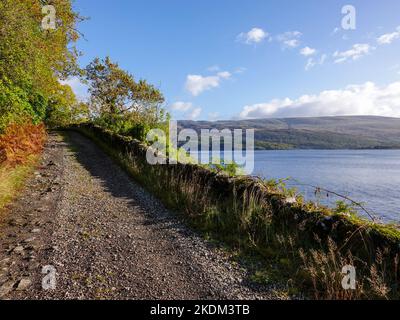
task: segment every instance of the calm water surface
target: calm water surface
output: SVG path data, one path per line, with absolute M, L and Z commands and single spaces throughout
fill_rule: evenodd
M 368 209 L 373 211 L 386 222 L 395 221 L 400 221 L 400 150 L 291 150 L 287 151 L 255 151 L 255 169 L 253 173 L 262 177 L 279 179 L 291 177 L 299 182 L 288 181 L 288 186 L 294 186 L 310 200 L 316 200 L 323 204 L 334 204 L 339 198 L 330 196 L 328 199 L 325 194 L 315 198 L 315 189 L 302 184 L 322 187 L 349 197 L 359 202 L 363 202 Z

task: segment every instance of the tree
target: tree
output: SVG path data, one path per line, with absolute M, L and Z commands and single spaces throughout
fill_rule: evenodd
M 52 99 L 49 101 L 46 114 L 46 124 L 51 128 L 61 127 L 65 127 L 72 124 L 76 124 L 84 122 L 88 120 L 89 114 L 88 107 L 86 103 L 78 101 L 75 95 L 70 86 L 64 85 L 59 84 L 58 90 L 54 93 Z
M 162 121 L 164 121 L 165 113 L 161 106 L 164 101 L 162 93 L 152 85 L 148 84 L 145 80 L 135 81 L 134 76 L 123 70 L 108 57 L 102 60 L 98 58 L 94 59 L 86 68 L 86 78 L 89 84 L 89 91 L 91 95 L 90 104 L 92 115 L 98 123 L 119 132 L 128 132 L 145 131 L 149 128 L 153 127 Z M 143 132 L 139 134 L 135 133 L 135 136 L 143 136 Z
M 0 51 L 1 55 L 0 64 L 0 78 L 8 78 L 16 85 L 25 88 L 26 84 L 47 95 L 50 95 L 54 85 L 58 79 L 64 79 L 69 76 L 79 74 L 79 69 L 77 62 L 78 53 L 73 44 L 78 40 L 79 34 L 74 27 L 81 18 L 72 10 L 71 0 L 54 0 L 48 1 L 26 0 L 22 1 L 2 0 L 0 4 Z M 42 7 L 46 4 L 53 5 L 56 10 L 56 28 L 52 30 L 41 30 L 41 23 L 43 18 Z
M 9 0 L 0 0 L 0 82 L 7 88 L 8 96 L 2 95 L 5 99 L 18 96 L 21 101 L 18 105 L 10 103 L 4 100 L 0 103 L 13 105 L 14 110 L 9 110 L 9 107 L 0 106 L 0 120 L 5 126 L 7 121 L 16 121 L 21 113 L 20 107 L 22 106 L 26 109 L 23 113 L 34 119 L 38 118 L 45 119 L 48 102 L 54 100 L 59 88 L 59 80 L 82 73 L 77 64 L 78 52 L 74 46 L 79 36 L 74 26 L 82 19 L 72 9 L 71 0 L 50 0 L 46 1 L 28 0 L 21 1 Z M 45 5 L 53 5 L 56 10 L 56 25 L 54 30 L 42 30 L 41 25 L 44 15 L 41 8 Z

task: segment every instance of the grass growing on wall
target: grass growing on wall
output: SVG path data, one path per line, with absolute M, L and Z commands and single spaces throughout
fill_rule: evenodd
M 397 226 L 382 225 L 359 218 L 342 206 L 336 210 L 320 207 L 310 202 L 306 203 L 299 197 L 295 202 L 288 200 L 294 197 L 282 184 L 249 177 L 233 177 L 192 164 L 162 165 L 149 165 L 146 160 L 147 146 L 131 139 L 119 136 L 92 126 L 83 126 L 79 130 L 99 144 L 123 166 L 137 181 L 163 201 L 166 206 L 176 210 L 191 225 L 211 239 L 217 239 L 243 254 L 257 256 L 262 263 L 254 275 L 255 280 L 266 283 L 283 279 L 292 293 L 304 293 L 309 297 L 320 299 L 344 299 L 399 298 L 399 274 L 400 233 Z M 345 290 L 342 286 L 343 277 L 342 268 L 347 265 L 355 266 L 357 274 L 357 285 L 355 290 Z

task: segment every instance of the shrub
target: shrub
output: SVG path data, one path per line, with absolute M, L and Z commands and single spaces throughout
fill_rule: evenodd
M 26 120 L 25 124 L 13 123 L 8 126 L 0 137 L 0 148 L 5 154 L 6 162 L 12 165 L 25 163 L 31 155 L 39 154 L 42 150 L 46 137 L 46 131 L 43 124 L 36 125 L 30 120 L 24 119 Z
M 20 121 L 20 118 L 24 116 L 34 116 L 34 111 L 30 103 L 26 92 L 21 89 L 17 87 L 12 85 L 10 81 L 0 79 L 0 133 L 4 131 L 8 124 L 12 122 Z
M 8 124 L 13 123 L 21 123 L 25 122 L 26 118 L 30 118 L 33 123 L 38 124 L 46 117 L 46 110 L 48 103 L 47 99 L 41 93 L 23 89 L 15 85 L 6 79 L 2 80 L 0 78 L 0 133 L 4 131 Z
M 147 135 L 150 130 L 150 126 L 147 124 L 143 123 L 139 123 L 134 125 L 125 133 L 129 136 L 140 141 L 145 141 Z

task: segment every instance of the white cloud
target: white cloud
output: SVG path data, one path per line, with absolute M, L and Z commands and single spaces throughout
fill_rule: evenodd
M 289 39 L 291 40 L 287 40 L 283 42 L 285 46 L 292 48 L 298 47 L 300 45 L 300 41 L 296 39 Z
M 354 115 L 368 115 L 383 116 L 400 117 L 400 82 L 395 82 L 388 85 L 380 87 L 372 82 L 368 82 L 360 85 L 349 85 L 345 89 L 337 90 L 327 90 L 315 95 L 305 95 L 293 100 L 288 98 L 282 99 L 275 99 L 265 103 L 245 106 L 240 114 L 240 118 L 244 119 L 251 118 L 284 117 L 325 116 Z
M 202 111 L 202 108 L 195 108 L 189 112 L 185 114 L 185 118 L 188 120 L 196 120 L 200 115 Z
M 340 63 L 344 62 L 348 60 L 356 60 L 368 54 L 376 48 L 374 47 L 373 47 L 368 44 L 354 44 L 352 48 L 346 51 L 341 52 L 337 51 L 333 54 L 333 57 L 337 59 L 335 59 L 335 63 Z
M 261 42 L 269 36 L 268 32 L 267 32 L 260 28 L 256 27 L 245 33 L 240 33 L 237 38 L 237 40 L 243 42 L 247 44 L 256 44 Z
M 189 102 L 185 102 L 179 101 L 174 103 L 170 106 L 172 110 L 179 111 L 187 111 L 193 108 L 193 104 Z
M 186 88 L 193 96 L 197 96 L 202 93 L 202 92 L 219 86 L 220 82 L 220 78 L 217 76 L 206 76 L 206 77 L 199 75 L 188 75 L 187 77 L 186 84 Z
M 312 57 L 307 60 L 307 65 L 306 63 L 305 70 L 307 71 L 314 67 L 314 66 L 319 65 L 323 65 L 325 62 L 327 58 L 327 55 L 323 53 L 319 59 L 315 58 Z
M 295 48 L 299 46 L 300 45 L 300 41 L 299 39 L 302 35 L 302 33 L 298 31 L 288 31 L 290 32 L 286 32 L 277 36 L 277 40 L 282 44 L 284 48 Z
M 220 72 L 216 75 L 220 78 L 225 79 L 229 79 L 231 77 L 231 73 L 227 71 L 222 71 L 224 72 Z
M 212 76 L 192 75 L 188 75 L 186 81 L 185 87 L 193 96 L 197 96 L 206 90 L 210 90 L 214 88 L 219 87 L 221 81 L 224 80 L 230 79 L 232 75 L 229 71 L 220 71 L 216 75 Z
M 89 99 L 88 87 L 86 84 L 82 83 L 80 79 L 77 77 L 72 77 L 66 80 L 60 80 L 61 85 L 69 85 L 72 89 L 76 96 L 78 100 L 85 101 Z
M 175 111 L 181 112 L 185 112 L 183 116 L 185 119 L 190 120 L 196 120 L 200 115 L 203 109 L 199 107 L 195 107 L 191 102 L 186 102 L 178 101 L 172 104 L 171 104 L 170 108 Z
M 398 27 L 397 27 L 396 31 L 392 33 L 384 34 L 377 39 L 378 43 L 381 44 L 390 44 L 395 40 L 400 38 L 400 26 Z
M 304 56 L 311 56 L 315 54 L 316 53 L 316 49 L 308 47 L 307 45 L 306 47 L 305 47 L 300 50 L 300 54 Z

